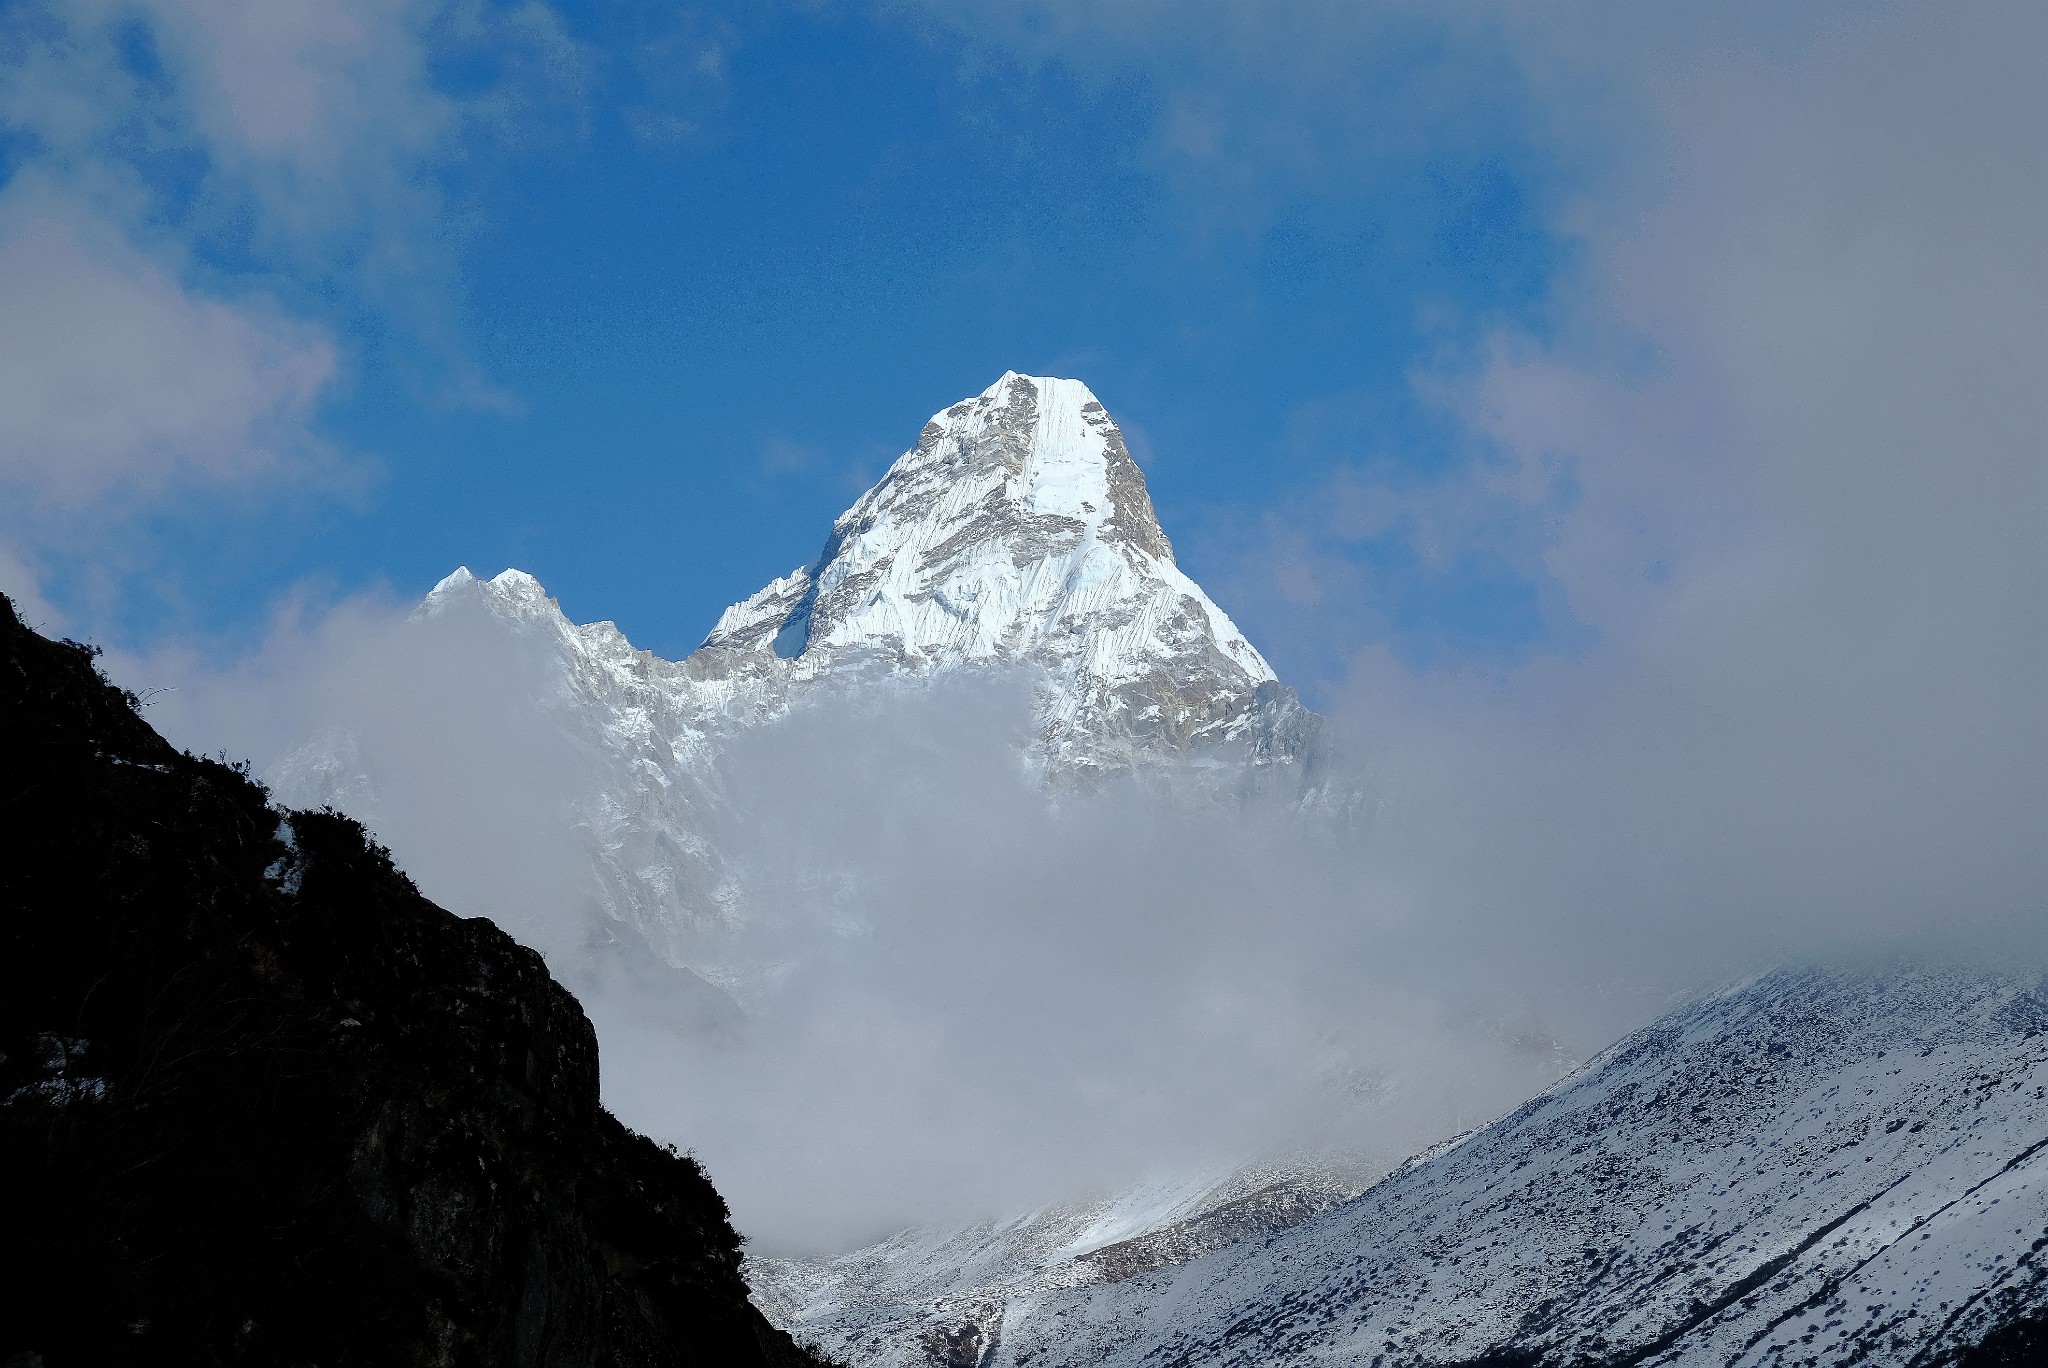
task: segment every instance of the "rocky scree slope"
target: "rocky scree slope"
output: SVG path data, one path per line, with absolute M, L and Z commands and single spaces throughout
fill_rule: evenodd
M 1636 1365 L 1974 1365 L 2040 1362 L 2048 1302 L 2048 987 L 2038 977 L 1924 970 L 1785 971 L 1678 1012 L 1623 1042 L 1506 1118 L 1417 1160 L 1349 1202 L 1269 1239 L 1250 1241 L 1189 1264 L 1098 1286 L 1033 1292 L 975 1323 L 978 1365 L 1372 1365 L 1376 1368 L 1632 1368 Z M 921 1337 L 897 1332 L 907 1308 L 873 1307 L 817 1326 L 827 1346 L 874 1364 L 945 1362 Z
M 627 1131 L 599 1107 L 597 1045 L 585 1016 L 534 955 L 483 920 L 459 920 L 426 901 L 353 821 L 330 812 L 281 812 L 237 769 L 175 752 L 95 670 L 88 649 L 35 636 L 0 599 L 0 1148 L 0 1362 L 34 1364 L 804 1365 L 816 1363 L 750 1305 L 726 1208 L 695 1163 Z

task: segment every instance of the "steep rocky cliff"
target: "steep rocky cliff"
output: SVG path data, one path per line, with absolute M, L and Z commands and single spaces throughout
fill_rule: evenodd
M 86 648 L 36 637 L 0 598 L 0 1231 L 0 1363 L 35 1364 L 804 1365 L 814 1363 L 749 1304 L 726 1207 L 695 1162 L 626 1130 L 599 1106 L 597 1045 L 588 1020 L 535 956 L 484 920 L 460 920 L 428 902 L 353 821 L 329 812 L 282 812 L 237 768 L 175 752 L 96 671 Z

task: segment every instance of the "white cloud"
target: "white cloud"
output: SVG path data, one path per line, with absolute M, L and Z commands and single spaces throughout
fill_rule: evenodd
M 104 499 L 131 506 L 175 486 L 287 478 L 331 461 L 312 428 L 317 404 L 336 374 L 336 348 L 325 332 L 258 299 L 226 300 L 189 289 L 171 265 L 142 251 L 87 204 L 29 173 L 0 193 L 0 439 L 0 480 L 39 503 L 73 507 Z
M 439 323 L 415 296 L 423 282 L 437 301 L 449 291 L 452 219 L 438 175 L 486 129 L 509 133 L 542 102 L 575 107 L 586 57 L 545 3 L 492 5 L 445 0 L 364 0 L 342 5 L 313 0 L 136 0 L 173 85 L 165 116 L 208 157 L 216 195 L 252 206 L 269 246 L 297 268 L 322 273 L 347 265 L 386 312 L 419 314 L 411 324 Z M 451 57 L 464 62 L 472 88 L 454 95 L 434 78 L 433 63 Z
M 153 197 L 136 211 L 188 233 L 238 232 L 252 218 L 263 250 L 294 272 L 332 275 L 341 268 L 430 278 L 445 265 L 435 255 L 447 234 L 438 174 L 481 127 L 507 128 L 532 104 L 579 94 L 584 55 L 545 4 L 485 5 L 437 0 L 368 0 L 339 6 L 311 0 L 83 0 L 69 5 L 20 5 L 0 27 L 6 59 L 0 70 L 0 119 L 27 136 L 46 175 L 120 168 Z M 159 195 L 150 159 L 183 155 L 182 177 L 198 169 L 202 178 Z M 463 59 L 467 87 L 457 96 L 435 79 L 435 60 Z
M 750 734 L 720 760 L 723 796 L 698 832 L 745 881 L 751 917 L 738 933 L 687 938 L 701 967 L 743 975 L 752 1018 L 707 1037 L 674 1025 L 692 1005 L 642 945 L 611 957 L 586 850 L 568 815 L 607 771 L 534 703 L 560 687 L 557 662 L 479 614 L 448 610 L 418 622 L 372 599 L 280 615 L 261 653 L 222 671 L 191 655 L 109 658 L 122 683 L 155 693 L 147 716 L 178 743 L 254 756 L 261 769 L 308 734 L 375 782 L 343 792 L 428 894 L 459 914 L 488 916 L 543 952 L 599 1024 L 607 1101 L 627 1123 L 695 1150 L 762 1247 L 819 1251 L 875 1238 L 909 1220 L 965 1221 L 1159 1174 L 1221 1168 L 1269 1146 L 1342 1144 L 1390 1164 L 1423 1144 L 1482 1120 L 1556 1071 L 1544 997 L 1465 970 L 1366 858 L 1315 828 L 1181 805 L 1133 785 L 1048 803 L 1021 766 L 1014 739 L 1029 729 L 1021 680 L 960 679 L 921 695 L 827 700 Z
M 1633 107 L 1632 154 L 1572 213 L 1584 269 L 1560 284 L 1561 328 L 1552 341 L 1503 335 L 1442 393 L 1503 462 L 1461 482 L 1519 502 L 1539 558 L 1531 566 L 1594 639 L 1503 678 L 1415 677 L 1368 652 L 1354 677 L 1348 708 L 1398 747 L 1411 782 L 1403 857 L 1447 917 L 1486 919 L 1514 906 L 1536 947 L 1610 942 L 1585 959 L 1669 974 L 1727 966 L 1743 956 L 1898 945 L 2040 956 L 2047 948 L 2048 713 L 2048 409 L 2039 398 L 2048 351 L 2048 132 L 2032 113 L 2048 22 L 2034 9 L 1980 7 L 1937 15 L 1914 8 L 1837 12 L 1780 45 L 1644 47 L 1642 33 L 1561 53 L 1555 32 L 1529 39 L 1565 120 L 1589 81 L 1606 89 L 1599 120 Z
M 63 617 L 42 597 L 39 578 L 33 567 L 6 545 L 0 543 L 0 591 L 11 599 L 20 618 L 32 629 L 47 637 L 56 638 L 69 635 Z
M 233 0 L 150 0 L 142 8 L 176 94 L 171 107 L 193 143 L 204 149 L 216 179 L 253 202 L 268 233 L 288 249 L 323 254 L 361 233 L 386 253 L 403 250 L 376 221 L 384 217 L 415 231 L 439 209 L 429 181 L 418 173 L 448 142 L 457 123 L 457 109 L 427 79 L 425 27 L 435 7 L 404 0 L 369 0 L 343 5 L 294 0 L 249 5 Z
M 574 90 L 579 54 L 545 4 L 195 0 L 30 0 L 0 10 L 0 125 L 12 156 L 0 195 L 0 477 L 12 499 L 0 526 L 22 565 L 88 567 L 103 605 L 121 596 L 115 581 L 164 576 L 135 534 L 137 516 L 234 499 L 253 510 L 279 490 L 318 481 L 340 488 L 362 464 L 326 437 L 321 413 L 365 324 L 418 342 L 439 398 L 487 408 L 515 406 L 465 359 L 454 320 L 454 232 L 440 177 L 480 128 L 512 128 L 524 101 Z M 456 53 L 474 69 L 459 99 L 438 84 L 432 62 Z

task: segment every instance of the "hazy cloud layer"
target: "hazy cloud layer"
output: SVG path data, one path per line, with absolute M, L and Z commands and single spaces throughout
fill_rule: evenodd
M 466 915 L 487 915 L 544 951 L 600 1024 L 606 1099 L 629 1123 L 696 1149 L 763 1247 L 823 1251 L 882 1236 L 908 1221 L 966 1220 L 1281 1151 L 1334 1150 L 1383 1165 L 1494 1114 L 1642 1011 L 1640 1000 L 1560 1015 L 1542 973 L 1470 961 L 1479 945 L 1452 945 L 1409 891 L 1389 884 L 1361 833 L 1294 821 L 1288 807 L 1212 808 L 1136 783 L 1048 802 L 1018 751 L 1030 725 L 1026 681 L 981 676 L 917 692 L 828 699 L 740 739 L 717 761 L 724 804 L 705 832 L 742 880 L 747 921 L 735 934 L 697 938 L 692 960 L 746 1003 L 745 1023 L 705 1030 L 691 979 L 651 971 L 646 948 L 598 914 L 584 835 L 571 819 L 606 771 L 533 703 L 558 687 L 551 660 L 518 635 L 459 608 L 418 622 L 367 602 L 279 630 L 267 653 L 224 678 L 189 660 L 116 661 L 120 676 L 155 693 L 148 714 L 172 736 L 252 752 L 287 789 L 303 781 L 287 748 L 303 736 L 371 784 L 340 789 L 430 895 Z
M 1572 212 L 1585 231 L 1586 270 L 1562 286 L 1568 325 L 1553 342 L 1502 336 L 1445 395 L 1489 448 L 1468 483 L 1491 500 L 1520 497 L 1542 529 L 1540 569 L 1562 608 L 1594 635 L 1582 652 L 1520 672 L 1502 689 L 1444 680 L 1417 687 L 1369 667 L 1353 680 L 1358 708 L 1406 696 L 1463 739 L 1455 786 L 1553 879 L 1504 885 L 1542 919 L 1576 902 L 1605 866 L 1612 897 L 1706 951 L 1718 939 L 1829 943 L 1865 932 L 1965 939 L 1997 927 L 2038 949 L 2048 894 L 2048 727 L 2039 701 L 2048 694 L 2048 413 L 2037 380 L 2048 368 L 2048 131 L 2025 114 L 2048 43 L 2048 25 L 2030 12 L 1985 6 L 1937 18 L 1922 11 L 1842 12 L 1790 52 L 1724 53 L 1676 70 L 1632 53 L 1655 133 L 1633 174 Z

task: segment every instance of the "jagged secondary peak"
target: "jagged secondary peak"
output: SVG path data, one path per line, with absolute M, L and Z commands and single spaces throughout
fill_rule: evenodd
M 509 568 L 488 580 L 479 579 L 465 566 L 459 566 L 432 588 L 415 611 L 415 617 L 432 617 L 458 603 L 479 602 L 524 617 L 559 611 L 539 581 L 527 572 Z
M 498 622 L 510 625 L 526 640 L 542 643 L 563 670 L 566 692 L 587 702 L 615 690 L 621 678 L 637 678 L 667 664 L 635 648 L 610 620 L 573 624 L 536 576 L 512 567 L 487 580 L 477 578 L 463 565 L 438 582 L 411 615 L 413 622 L 421 623 L 478 612 Z

